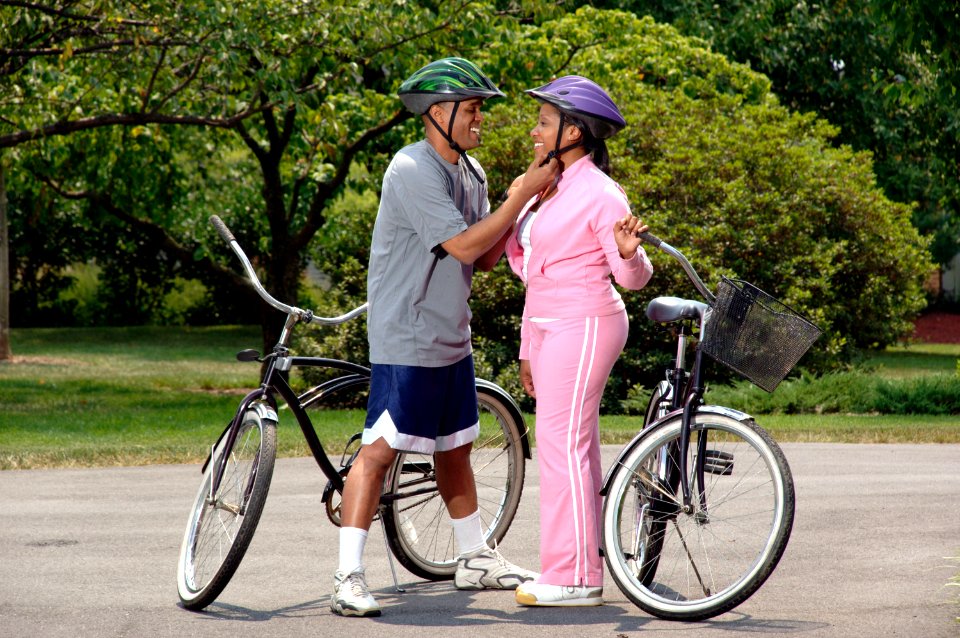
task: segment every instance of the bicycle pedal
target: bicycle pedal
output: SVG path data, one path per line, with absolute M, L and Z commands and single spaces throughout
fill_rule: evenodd
M 734 454 L 716 450 L 706 450 L 704 454 L 704 461 L 703 463 L 704 471 L 712 474 L 726 476 L 733 474 L 734 464 Z

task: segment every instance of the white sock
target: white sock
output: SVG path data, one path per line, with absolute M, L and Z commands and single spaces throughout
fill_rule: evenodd
M 338 571 L 344 574 L 348 574 L 362 566 L 362 558 L 366 540 L 368 535 L 368 531 L 360 528 L 348 527 L 341 527 L 340 532 L 339 559 Z
M 474 553 L 489 548 L 484 540 L 479 510 L 472 514 L 462 519 L 451 519 L 457 547 L 461 555 Z

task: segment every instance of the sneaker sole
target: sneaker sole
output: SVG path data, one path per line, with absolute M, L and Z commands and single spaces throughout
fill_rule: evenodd
M 497 590 L 515 590 L 521 583 L 517 582 L 505 583 L 507 584 L 497 583 L 488 585 L 481 582 L 475 583 L 468 581 L 455 581 L 455 586 L 458 590 L 469 591 L 477 591 L 486 589 Z
M 533 595 L 522 591 L 516 593 L 515 599 L 517 603 L 526 606 L 557 607 L 581 607 L 600 606 L 604 604 L 603 599 L 599 597 L 589 598 L 575 598 L 557 601 L 540 601 Z
M 331 605 L 331 611 L 337 615 L 355 617 L 377 617 L 381 615 L 381 609 L 364 610 L 360 610 L 340 605 Z

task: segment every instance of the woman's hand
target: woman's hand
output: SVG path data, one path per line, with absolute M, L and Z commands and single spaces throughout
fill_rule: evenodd
M 529 360 L 520 360 L 520 380 L 523 387 L 527 394 L 533 398 L 536 398 L 535 388 L 534 387 L 531 368 Z
M 615 240 L 617 244 L 621 258 L 628 260 L 633 258 L 636 254 L 638 248 L 643 242 L 637 235 L 646 231 L 650 228 L 638 218 L 629 213 L 621 219 L 615 222 L 613 228 Z

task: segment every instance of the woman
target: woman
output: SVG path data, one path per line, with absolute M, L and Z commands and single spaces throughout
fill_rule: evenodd
M 652 267 L 636 234 L 648 229 L 631 213 L 624 191 L 608 176 L 609 160 L 604 140 L 626 126 L 624 119 L 606 92 L 587 78 L 567 75 L 528 93 L 541 102 L 538 124 L 531 132 L 535 148 L 559 160 L 561 173 L 554 185 L 527 203 L 507 243 L 506 252 L 511 267 L 527 286 L 521 335 L 520 374 L 525 391 L 536 399 L 536 435 L 541 488 L 541 576 L 534 581 L 521 584 L 515 592 L 518 604 L 542 606 L 589 606 L 602 604 L 603 569 L 599 549 L 602 470 L 599 445 L 599 407 L 606 380 L 627 339 L 628 322 L 624 304 L 609 277 L 625 288 L 641 289 L 652 276 Z

